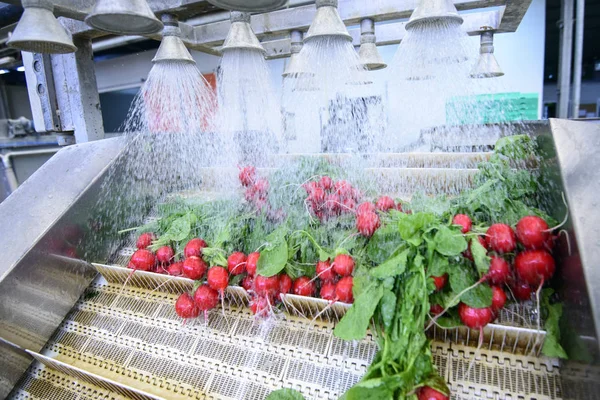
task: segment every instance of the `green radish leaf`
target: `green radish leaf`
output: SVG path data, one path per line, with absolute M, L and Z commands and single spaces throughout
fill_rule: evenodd
M 293 389 L 286 388 L 278 390 L 272 392 L 267 396 L 265 400 L 303 400 L 305 399 L 300 392 Z
M 239 275 L 233 275 L 230 280 L 229 282 L 229 286 L 239 286 L 245 275 L 241 274 Z
M 285 268 L 288 258 L 288 248 L 287 243 L 284 239 L 261 251 L 257 264 L 257 274 L 267 277 L 273 276 L 279 273 Z
M 478 239 L 474 237 L 471 240 L 471 252 L 472 256 L 478 271 L 482 275 L 486 274 L 489 270 L 491 258 L 487 256 L 487 251 L 481 244 Z
M 461 301 L 471 307 L 478 308 L 483 308 L 491 306 L 493 293 L 491 288 L 485 284 L 480 284 L 473 288 L 461 296 Z
M 445 304 L 446 307 L 456 305 L 459 299 L 456 299 L 456 295 L 471 286 L 475 284 L 476 281 L 473 275 L 473 269 L 467 265 L 461 264 L 456 264 L 449 270 L 449 282 L 453 293 L 449 295 L 448 304 Z M 490 287 L 485 284 L 479 284 L 462 295 L 461 294 L 460 300 L 471 307 L 479 308 L 490 307 L 492 300 L 492 291 Z M 450 303 L 451 299 L 455 302 Z
M 397 224 L 389 224 L 383 226 L 376 231 L 369 241 L 366 248 L 368 257 L 374 264 L 378 265 L 384 262 L 392 256 L 404 242 L 400 236 Z
M 393 393 L 387 386 L 383 379 L 384 378 L 374 378 L 360 382 L 348 390 L 343 397 L 346 400 L 362 400 L 366 399 L 373 400 L 393 400 Z
M 381 299 L 380 304 L 380 310 L 384 325 L 386 330 L 391 326 L 395 313 L 396 307 L 396 303 L 397 299 L 395 294 L 390 290 L 385 290 Z
M 193 295 L 199 287 L 203 284 L 203 280 L 196 280 L 198 281 L 194 281 L 193 287 L 191 293 L 192 297 Z
M 396 276 L 402 274 L 406 268 L 408 255 L 410 250 L 408 248 L 398 255 L 389 259 L 377 267 L 370 271 L 371 276 L 376 278 L 383 279 Z
M 445 226 L 440 226 L 434 237 L 436 251 L 445 256 L 458 256 L 467 249 L 468 245 L 464 237 L 460 232 L 461 231 L 451 229 Z
M 421 213 L 409 214 L 401 214 L 398 226 L 399 233 L 404 240 L 416 247 L 422 244 L 423 240 L 420 231 L 435 221 L 436 219 L 434 214 L 419 212 Z
M 544 326 L 546 333 L 542 349 L 542 353 L 548 357 L 568 359 L 568 356 L 560 343 L 561 337 L 561 333 L 559 327 L 560 318 L 562 317 L 563 307 L 561 303 L 550 304 L 550 298 L 554 292 L 552 289 L 544 289 L 542 292 L 542 297 L 541 302 L 543 307 L 547 313 L 547 317 Z
M 383 295 L 383 289 L 381 285 L 376 284 L 372 284 L 363 291 L 355 300 L 352 306 L 336 326 L 334 330 L 334 335 L 339 338 L 345 340 L 360 340 L 364 338 L 370 321 Z
M 447 257 L 443 257 L 438 253 L 434 253 L 432 261 L 428 268 L 427 272 L 429 276 L 441 276 L 448 272 L 449 268 L 449 262 Z
M 329 252 L 322 248 L 321 247 L 318 251 L 319 255 L 319 260 L 322 261 L 326 261 L 334 258 L 336 257 Z

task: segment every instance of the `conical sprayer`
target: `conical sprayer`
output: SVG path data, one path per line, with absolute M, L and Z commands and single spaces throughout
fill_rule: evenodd
M 295 30 L 291 32 L 291 53 L 289 62 L 287 65 L 285 70 L 282 75 L 284 77 L 306 75 L 313 75 L 310 71 L 301 57 L 298 56 L 303 46 L 303 32 Z
M 161 18 L 164 24 L 163 35 L 162 41 L 156 54 L 151 63 L 171 62 L 196 63 L 195 61 L 186 47 L 181 38 L 181 32 L 178 24 L 178 20 L 175 16 L 168 14 L 164 14 Z
M 504 74 L 499 65 L 494 55 L 493 36 L 493 32 L 490 27 L 484 27 L 485 30 L 481 33 L 480 46 L 480 55 L 477 62 L 470 75 L 473 78 L 490 78 L 503 76 Z
M 359 50 L 359 54 L 360 64 L 364 66 L 368 70 L 379 70 L 387 67 L 387 64 L 383 60 L 377 48 L 376 43 L 375 29 L 373 20 L 368 18 L 361 21 L 361 42 Z
M 406 25 L 406 30 L 409 30 L 415 26 L 430 21 L 438 20 L 453 21 L 461 25 L 464 19 L 459 15 L 455 6 L 452 0 L 420 0 L 419 4 L 415 9 Z
M 85 21 L 88 25 L 96 29 L 116 34 L 125 35 L 142 35 L 156 33 L 163 29 L 163 24 L 156 17 L 149 6 L 146 0 L 97 0 L 93 10 L 86 18 Z
M 337 10 L 338 0 L 316 0 L 317 12 L 304 39 L 305 43 L 310 40 L 317 37 L 340 37 L 352 42 L 352 37 L 348 32 Z
M 266 55 L 265 50 L 260 43 L 260 42 L 253 31 L 250 24 L 251 19 L 250 14 L 246 12 L 232 11 L 231 14 L 231 27 L 221 50 L 224 51 L 235 49 L 242 49 L 259 51 Z

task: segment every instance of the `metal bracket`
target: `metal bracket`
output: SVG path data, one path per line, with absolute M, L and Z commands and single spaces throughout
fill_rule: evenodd
M 41 113 L 36 113 L 32 103 L 32 111 L 34 111 L 34 124 L 37 132 L 51 132 L 60 131 L 61 127 L 60 118 L 57 105 L 56 93 L 52 70 L 51 56 L 47 54 L 35 53 L 27 53 L 23 52 L 23 59 L 27 70 L 28 66 L 35 76 L 35 81 L 28 85 L 29 97 L 34 97 L 39 99 L 39 104 Z M 30 74 L 28 74 L 27 79 L 29 84 Z

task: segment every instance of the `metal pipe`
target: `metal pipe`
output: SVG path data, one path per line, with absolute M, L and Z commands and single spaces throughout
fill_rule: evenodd
M 575 32 L 575 42 L 573 80 L 572 115 L 573 118 L 579 118 L 580 101 L 581 91 L 582 68 L 583 56 L 584 24 L 585 0 L 577 0 L 576 9 Z
M 573 0 L 561 0 L 561 19 L 559 22 L 559 27 L 561 32 L 559 50 L 559 64 L 557 94 L 558 99 L 557 106 L 557 114 L 558 118 L 569 118 L 569 106 L 571 78 L 572 46 L 573 48 Z
M 9 152 L 2 154 L 0 154 L 0 158 L 4 167 L 5 174 L 7 178 L 9 189 L 11 193 L 15 191 L 18 187 L 18 181 L 10 159 L 15 156 L 39 155 L 42 154 L 53 154 L 57 152 L 61 148 L 54 148 L 52 149 L 43 149 L 23 151 L 13 152 Z

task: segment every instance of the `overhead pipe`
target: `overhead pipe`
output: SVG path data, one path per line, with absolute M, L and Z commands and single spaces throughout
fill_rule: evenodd
M 573 0 L 561 0 L 561 19 L 559 22 L 560 31 L 559 52 L 559 63 L 558 76 L 557 95 L 558 99 L 557 106 L 557 114 L 558 118 L 569 118 L 569 107 L 571 80 L 571 68 L 573 40 Z
M 585 0 L 577 0 L 576 6 L 575 33 L 575 45 L 573 69 L 573 87 L 572 110 L 572 118 L 579 118 L 581 87 L 582 74 L 583 52 L 584 28 L 584 22 Z

